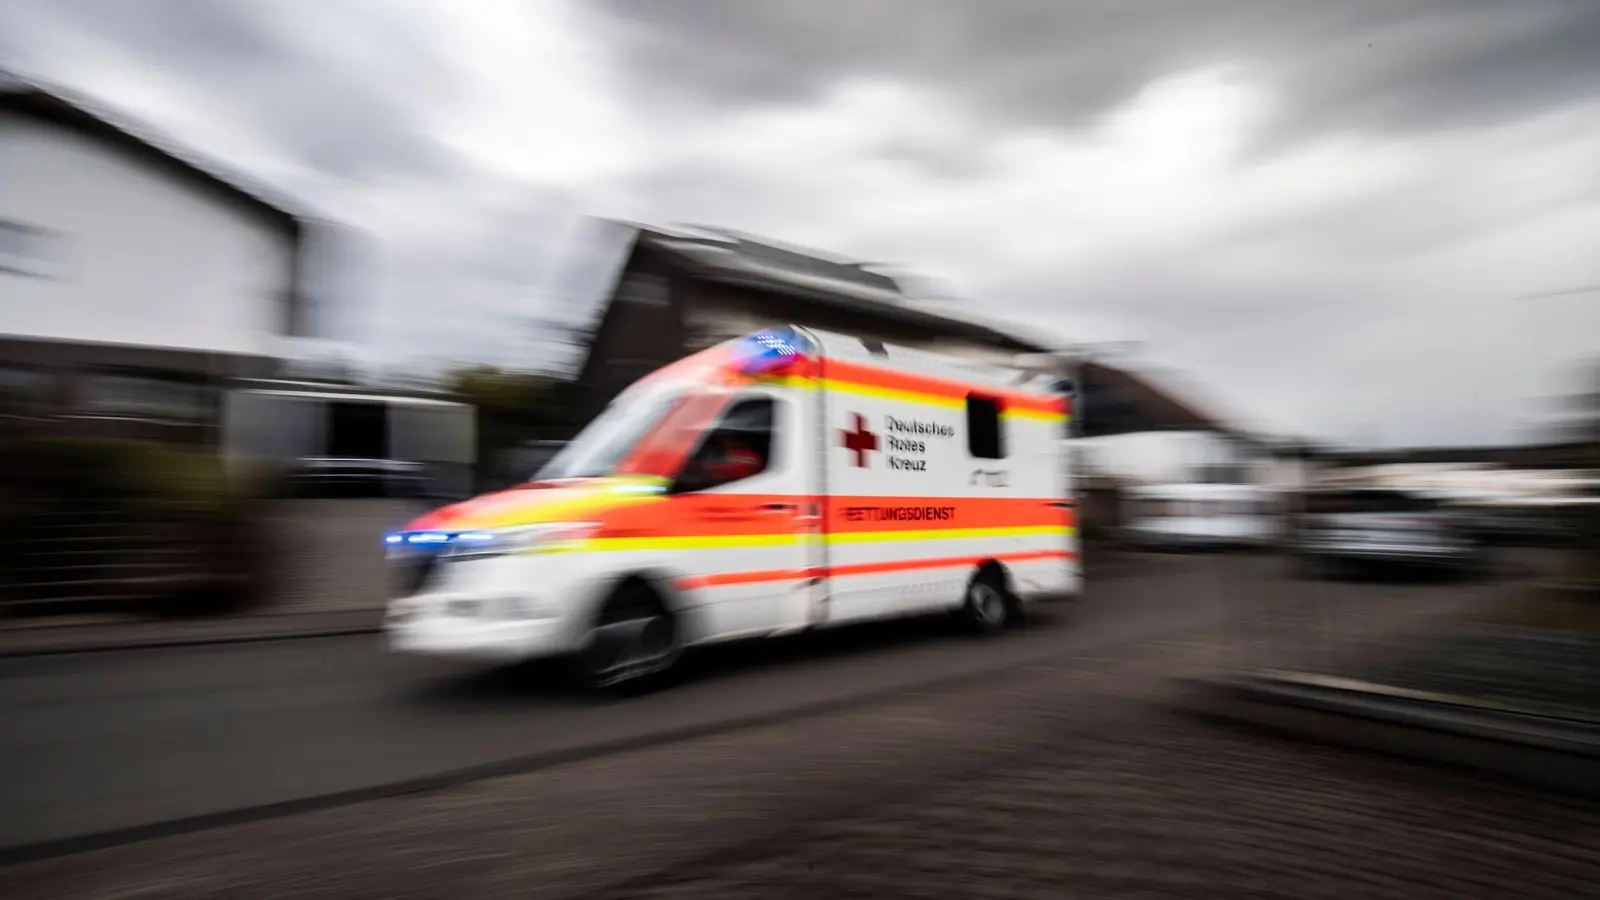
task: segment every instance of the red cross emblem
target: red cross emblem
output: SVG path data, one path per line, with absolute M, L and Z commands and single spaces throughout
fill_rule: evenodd
M 842 446 L 855 455 L 854 467 L 868 467 L 868 453 L 879 449 L 879 442 L 876 434 L 869 430 L 866 418 L 860 414 L 853 414 L 854 429 L 841 429 Z

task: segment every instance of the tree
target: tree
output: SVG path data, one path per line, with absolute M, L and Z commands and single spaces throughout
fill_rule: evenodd
M 452 373 L 447 382 L 450 392 L 477 407 L 481 416 L 489 416 L 521 430 L 538 432 L 565 425 L 566 382 L 546 373 L 511 371 L 489 366 L 477 366 Z
M 546 373 L 505 370 L 489 366 L 477 366 L 454 372 L 448 380 L 449 390 L 459 399 L 474 406 L 477 411 L 477 445 L 480 474 L 491 479 L 500 477 L 496 467 L 509 453 L 525 442 L 555 438 L 562 435 L 569 426 L 572 390 L 571 383 Z

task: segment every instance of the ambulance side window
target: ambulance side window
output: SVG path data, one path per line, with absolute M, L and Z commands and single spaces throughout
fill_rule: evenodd
M 969 454 L 976 459 L 1001 459 L 1006 457 L 1000 416 L 1000 404 L 996 399 L 976 394 L 969 394 L 966 399 L 966 419 Z
M 709 432 L 685 467 L 674 488 L 676 492 L 700 491 L 743 480 L 767 471 L 771 467 L 774 442 L 775 401 L 767 397 L 751 397 L 736 401 L 728 410 L 714 429 Z

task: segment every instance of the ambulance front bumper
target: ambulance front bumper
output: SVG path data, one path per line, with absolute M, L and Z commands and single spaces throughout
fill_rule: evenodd
M 498 620 L 431 613 L 396 622 L 392 613 L 387 628 L 389 648 L 397 652 L 493 663 L 510 663 L 530 659 L 561 655 L 576 648 L 575 636 L 564 619 Z M 420 598 L 413 598 L 423 603 L 460 604 L 461 598 Z
M 390 650 L 397 652 L 499 664 L 564 655 L 580 648 L 587 619 L 583 585 L 569 578 L 573 573 L 537 557 L 523 556 L 448 564 L 435 580 L 414 594 L 394 600 L 389 604 L 384 625 Z

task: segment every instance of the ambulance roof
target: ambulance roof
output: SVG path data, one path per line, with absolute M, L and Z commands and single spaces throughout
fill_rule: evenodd
M 822 356 L 876 365 L 983 386 L 1030 393 L 1053 394 L 1052 384 L 1056 380 L 1050 376 L 897 345 L 864 340 L 858 337 L 807 329 L 794 329 L 814 339 Z

